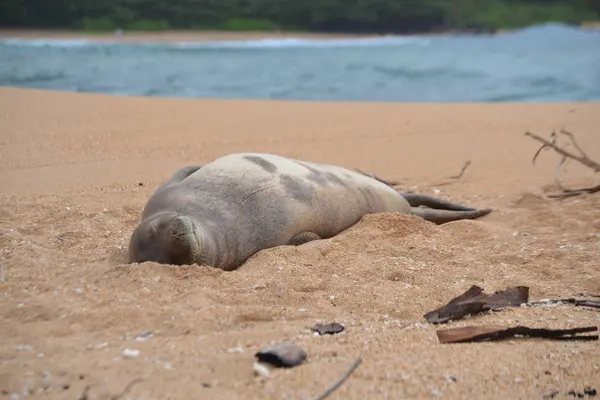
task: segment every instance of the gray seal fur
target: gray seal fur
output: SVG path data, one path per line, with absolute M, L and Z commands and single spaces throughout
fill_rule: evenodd
M 150 197 L 142 212 L 141 221 L 132 233 L 129 249 L 130 262 L 152 261 L 165 264 L 180 265 L 200 264 L 231 271 L 238 268 L 250 257 L 261 250 L 282 245 L 299 245 L 309 241 L 333 237 L 355 224 L 367 213 L 395 212 L 416 215 L 438 224 L 463 219 L 474 219 L 489 213 L 490 209 L 479 210 L 424 195 L 400 192 L 373 178 L 342 167 L 297 160 L 272 154 L 256 153 L 236 153 L 223 156 L 203 166 L 187 166 L 179 170 L 157 188 Z

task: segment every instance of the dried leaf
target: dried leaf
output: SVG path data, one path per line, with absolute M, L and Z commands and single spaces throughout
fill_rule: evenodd
M 485 297 L 485 308 L 488 308 L 492 310 L 501 309 L 509 307 L 518 307 L 522 304 L 527 303 L 529 296 L 529 288 L 525 286 L 518 286 L 514 287 L 510 287 L 503 291 L 499 291 Z
M 528 301 L 529 295 L 529 288 L 525 286 L 510 287 L 503 291 L 499 291 L 492 294 L 487 294 L 483 292 L 483 288 L 473 285 L 464 293 L 453 299 L 444 306 L 425 314 L 424 317 L 431 323 L 444 323 L 453 320 L 457 320 L 469 315 L 510 307 L 517 307 Z
M 331 335 L 339 333 L 343 331 L 344 327 L 340 324 L 333 322 L 335 323 L 321 324 L 317 324 L 311 329 L 316 332 L 317 332 L 321 335 L 329 334 Z
M 292 367 L 297 366 L 303 363 L 307 356 L 304 350 L 298 346 L 290 342 L 282 342 L 260 350 L 255 355 L 260 361 L 271 364 L 276 367 Z
M 595 326 L 570 329 L 555 329 L 533 328 L 522 326 L 510 327 L 508 328 L 496 325 L 489 325 L 485 326 L 470 326 L 436 331 L 440 343 L 450 343 L 473 342 L 500 340 L 518 336 L 534 338 L 542 338 L 558 340 L 598 340 L 598 335 L 583 336 L 575 334 L 596 331 L 599 329 Z

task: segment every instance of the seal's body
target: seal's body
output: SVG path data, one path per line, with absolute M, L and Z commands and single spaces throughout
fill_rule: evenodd
M 177 265 L 198 263 L 228 270 L 236 269 L 255 253 L 261 250 L 287 244 L 297 245 L 312 240 L 332 237 L 355 224 L 366 214 L 384 212 L 412 213 L 437 223 L 467 218 L 472 219 L 487 214 L 492 210 L 477 210 L 422 195 L 402 194 L 391 187 L 373 178 L 341 167 L 301 161 L 270 154 L 252 153 L 238 153 L 224 156 L 206 165 L 185 167 L 175 173 L 152 194 L 142 213 L 142 220 L 133 232 L 129 249 L 131 262 L 152 261 Z M 416 205 L 441 206 L 442 210 L 417 208 Z

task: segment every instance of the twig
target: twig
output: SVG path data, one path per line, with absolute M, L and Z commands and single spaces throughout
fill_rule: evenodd
M 122 392 L 119 394 L 111 397 L 111 400 L 118 400 L 123 397 L 127 395 L 132 388 L 137 384 L 143 381 L 143 379 L 141 378 L 135 378 L 135 379 L 128 383 Z
M 580 156 L 571 153 L 559 147 L 556 143 L 557 135 L 553 131 L 551 135 L 551 141 L 542 138 L 530 132 L 525 132 L 525 135 L 531 137 L 543 144 L 536 152 L 532 160 L 533 164 L 543 149 L 550 148 L 562 156 L 561 159 L 555 168 L 554 177 L 555 184 L 562 190 L 562 193 L 548 194 L 548 198 L 562 198 L 576 196 L 582 194 L 591 194 L 600 191 L 600 185 L 592 187 L 575 189 L 569 189 L 565 188 L 560 181 L 559 176 L 560 169 L 568 159 L 573 159 L 590 168 L 596 173 L 600 172 L 600 164 L 589 158 L 576 141 L 574 134 L 562 128 L 561 133 L 569 137 L 570 141 L 580 154 Z
M 576 189 L 570 190 L 572 189 L 567 189 L 563 191 L 563 193 L 550 194 L 546 197 L 553 198 L 562 198 L 575 196 L 583 194 L 592 194 L 600 191 L 600 185 L 595 186 L 587 188 Z
M 578 161 L 582 164 L 594 170 L 594 172 L 600 172 L 600 164 L 592 160 L 583 153 L 581 157 L 568 152 L 555 144 L 550 142 L 543 138 L 530 132 L 525 132 L 525 135 L 531 137 L 536 140 L 542 143 L 547 147 L 552 148 L 556 152 L 566 157 L 571 158 Z M 575 147 L 579 149 L 578 145 Z M 570 137 L 573 138 L 573 136 Z
M 91 387 L 88 385 L 86 385 L 82 394 L 81 395 L 78 399 L 79 400 L 88 400 L 88 394 Z
M 536 301 L 528 302 L 526 306 L 540 306 L 552 304 L 572 304 L 576 306 L 581 306 L 593 308 L 600 309 L 600 301 L 588 300 L 582 300 L 571 298 L 567 298 L 565 299 L 552 299 L 544 301 Z
M 573 133 L 570 132 L 565 130 L 566 129 L 561 129 L 561 133 L 565 135 L 569 136 L 570 139 L 575 148 L 580 152 L 581 156 L 585 158 L 589 158 L 587 155 L 581 148 L 578 144 Z
M 323 400 L 336 390 L 340 386 L 344 383 L 344 382 L 354 371 L 360 364 L 363 361 L 359 358 L 352 364 L 348 371 L 343 374 L 339 379 L 324 392 L 316 397 L 314 400 Z
M 559 176 L 560 170 L 563 164 L 569 159 L 565 156 L 563 156 L 555 168 L 554 179 L 556 185 L 565 193 L 568 189 L 565 188 L 560 181 Z
M 432 186 L 444 186 L 452 183 L 462 178 L 464 174 L 467 169 L 471 164 L 471 160 L 467 160 L 464 164 L 461 169 L 461 170 L 458 175 L 451 176 L 447 178 L 451 180 L 452 181 L 441 182 L 434 185 Z
M 449 177 L 451 179 L 460 179 L 464 174 L 466 170 L 470 165 L 471 164 L 471 160 L 468 160 L 463 166 L 461 169 L 460 173 L 458 175 Z
M 533 158 L 532 159 L 532 163 L 536 164 L 535 163 L 540 153 L 545 149 L 549 148 L 549 146 L 545 144 L 542 144 L 542 145 L 536 152 Z M 553 145 L 556 144 L 556 133 L 553 131 L 551 135 L 551 142 Z

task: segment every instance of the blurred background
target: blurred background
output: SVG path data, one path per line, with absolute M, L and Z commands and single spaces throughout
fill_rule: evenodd
M 600 101 L 600 0 L 202 0 L 3 0 L 0 6 L 0 85 L 73 91 L 145 96 L 340 101 L 531 102 Z

